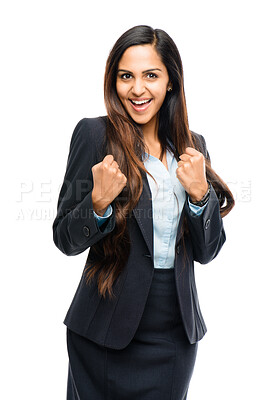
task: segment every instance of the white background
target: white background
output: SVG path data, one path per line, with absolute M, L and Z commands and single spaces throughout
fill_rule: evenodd
M 88 251 L 74 257 L 67 257 L 56 248 L 52 239 L 52 225 L 55 215 L 58 195 L 65 171 L 71 135 L 80 118 L 106 115 L 103 100 L 103 75 L 107 56 L 116 39 L 126 30 L 134 25 L 145 24 L 166 30 L 177 44 L 184 66 L 186 96 L 190 129 L 203 135 L 206 139 L 213 167 L 228 184 L 236 199 L 236 207 L 224 220 L 227 240 L 221 252 L 213 262 L 206 266 L 196 265 L 197 284 L 202 311 L 209 331 L 200 343 L 188 400 L 206 400 L 267 399 L 266 378 L 266 252 L 265 230 L 266 220 L 266 75 L 266 20 L 263 1 L 152 1 L 144 2 L 110 1 L 18 1 L 10 1 L 0 8 L 1 49 L 1 169 L 2 207 L 1 318 L 1 399 L 65 399 L 67 378 L 67 357 L 64 318 L 78 284 Z

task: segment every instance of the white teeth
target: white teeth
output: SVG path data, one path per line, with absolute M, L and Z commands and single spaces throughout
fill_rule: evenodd
M 144 104 L 150 101 L 150 99 L 148 100 L 139 101 L 131 100 L 134 104 L 135 104 L 139 105 Z

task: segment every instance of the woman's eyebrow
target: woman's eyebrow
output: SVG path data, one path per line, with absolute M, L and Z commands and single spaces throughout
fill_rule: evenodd
M 150 68 L 150 69 L 143 71 L 142 72 L 142 73 L 146 73 L 151 71 L 155 71 L 155 70 L 163 72 L 162 71 L 162 70 L 158 68 Z M 123 69 L 119 69 L 118 72 L 125 72 L 131 74 L 132 74 L 134 73 L 128 70 Z

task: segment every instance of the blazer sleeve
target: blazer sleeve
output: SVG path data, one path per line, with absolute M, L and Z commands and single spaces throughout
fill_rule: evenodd
M 211 183 L 210 197 L 206 206 L 202 213 L 199 215 L 192 213 L 186 200 L 185 204 L 185 210 L 187 218 L 190 235 L 192 242 L 194 260 L 202 264 L 206 264 L 216 257 L 226 240 L 225 230 L 224 230 L 222 218 L 220 214 L 220 210 L 219 201 L 215 191 Z M 198 135 L 199 139 L 202 143 L 200 148 L 206 158 L 210 159 L 210 157 L 206 147 L 206 143 L 204 138 L 202 135 Z
M 57 214 L 52 226 L 53 232 L 53 239 L 56 246 L 66 255 L 76 255 L 81 253 L 106 236 L 114 229 L 115 225 L 114 200 L 111 204 L 113 213 L 100 227 L 94 215 L 92 201 L 93 177 L 91 169 L 93 165 L 99 162 L 96 156 L 98 148 L 97 147 L 101 146 L 100 138 L 104 128 L 98 118 L 83 118 L 76 126 L 72 135 L 67 163 L 66 170 L 57 205 Z

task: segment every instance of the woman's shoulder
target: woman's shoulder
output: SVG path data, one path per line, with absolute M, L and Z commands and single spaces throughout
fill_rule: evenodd
M 207 156 L 207 148 L 205 139 L 203 135 L 195 132 L 191 130 L 190 131 L 192 135 L 193 141 L 198 151 L 202 152 L 203 153 L 206 158 Z
M 105 131 L 106 127 L 107 120 L 107 116 L 101 116 L 97 117 L 85 117 L 80 120 L 77 124 L 75 128 L 75 130 L 78 130 L 87 131 L 88 134 L 93 133 L 97 130 L 98 131 Z
M 79 120 L 74 129 L 71 141 L 73 142 L 77 140 L 87 143 L 90 142 L 95 142 L 102 143 L 105 136 L 106 130 L 107 116 L 101 116 L 97 117 L 85 117 Z

